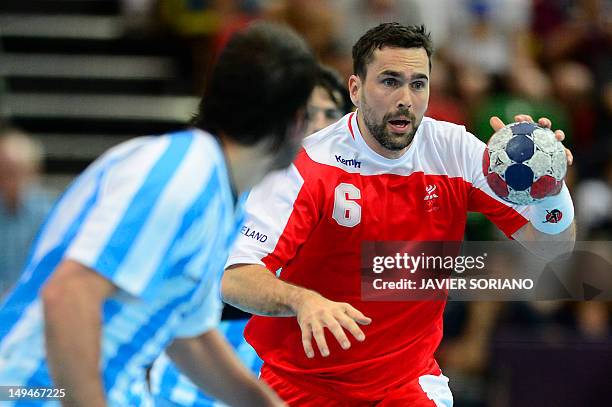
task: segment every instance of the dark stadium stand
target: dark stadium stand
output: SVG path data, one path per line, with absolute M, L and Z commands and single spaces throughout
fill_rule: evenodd
M 119 2 L 114 0 L 24 1 L 0 1 L 0 81 L 4 82 L 0 88 L 0 110 L 4 119 L 32 134 L 44 144 L 46 151 L 46 171 L 49 176 L 67 179 L 81 170 L 108 147 L 128 138 L 140 135 L 161 133 L 184 125 L 195 109 L 197 98 L 191 95 L 190 50 L 180 42 L 161 35 L 127 35 L 120 12 Z

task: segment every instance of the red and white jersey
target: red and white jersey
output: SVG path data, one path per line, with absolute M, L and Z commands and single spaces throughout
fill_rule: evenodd
M 360 300 L 361 241 L 462 241 L 468 211 L 482 212 L 509 236 L 529 221 L 525 217 L 526 207 L 514 207 L 496 197 L 487 184 L 482 171 L 482 158 L 485 145 L 461 126 L 428 118 L 423 119 L 407 152 L 398 159 L 384 158 L 369 148 L 359 132 L 355 113 L 351 113 L 336 123 L 306 138 L 301 151 L 288 169 L 269 176 L 251 192 L 246 204 L 246 222 L 229 258 L 228 264 L 262 264 L 272 272 L 280 270 L 279 279 L 314 290 L 331 300 L 348 302 L 372 319 L 371 325 L 362 327 L 367 339 L 362 344 L 353 339 L 350 350 L 342 350 L 331 334 L 325 332 L 331 356 L 307 359 L 302 346 L 300 329 L 295 318 L 253 316 L 245 331 L 245 336 L 269 367 L 318 392 L 332 391 L 349 397 L 378 401 L 395 387 L 422 374 L 440 372 L 432 356 L 442 337 L 443 301 L 367 302 Z

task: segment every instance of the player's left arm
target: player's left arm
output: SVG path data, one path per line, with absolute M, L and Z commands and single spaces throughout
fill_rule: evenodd
M 575 222 L 573 219 L 573 204 L 568 191 L 565 187 L 560 194 L 556 196 L 547 198 L 540 203 L 533 205 L 530 209 L 532 215 L 529 221 L 511 236 L 531 251 L 541 256 L 546 257 L 553 258 L 560 254 L 566 253 L 572 250 L 576 237 Z M 554 227 L 549 228 L 545 231 L 535 227 L 534 222 L 542 223 L 540 218 L 546 215 L 548 209 L 555 209 L 557 206 L 565 206 L 572 214 L 571 222 Z M 490 121 L 492 128 L 496 131 L 504 127 L 504 123 L 497 117 L 492 117 Z M 514 121 L 526 121 L 533 122 L 532 116 L 527 115 L 515 115 Z M 547 118 L 540 118 L 537 123 L 544 127 L 551 128 L 553 123 Z M 555 135 L 558 140 L 562 141 L 566 138 L 563 130 L 555 130 Z M 573 156 L 570 150 L 565 148 L 568 165 L 572 165 L 573 161 Z M 553 245 L 549 244 L 552 242 L 556 243 Z
M 64 406 L 106 406 L 105 397 L 99 366 L 100 356 L 102 303 L 116 291 L 117 287 L 93 270 L 75 261 L 65 260 L 59 265 L 42 290 L 42 297 L 45 325 L 45 338 L 48 363 L 55 387 L 65 389 L 65 398 L 61 401 Z

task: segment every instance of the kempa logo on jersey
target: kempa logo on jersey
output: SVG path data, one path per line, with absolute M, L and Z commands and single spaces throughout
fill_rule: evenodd
M 357 161 L 356 159 L 349 159 L 351 160 L 344 159 L 339 155 L 335 155 L 337 162 L 350 167 L 359 168 L 361 167 L 361 161 Z

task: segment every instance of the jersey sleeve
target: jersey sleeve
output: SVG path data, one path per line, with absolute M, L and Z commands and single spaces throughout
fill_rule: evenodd
M 152 298 L 159 285 L 163 283 L 166 266 L 164 262 L 178 236 L 182 233 L 189 211 L 201 190 L 200 186 L 210 182 L 213 165 L 206 166 L 199 164 L 200 158 L 194 153 L 198 150 L 190 147 L 195 142 L 193 136 L 160 137 L 145 143 L 127 156 L 105 164 L 109 167 L 101 170 L 97 182 L 97 192 L 81 216 L 75 235 L 67 249 L 65 257 L 76 261 L 94 270 L 112 282 L 120 289 L 134 296 L 145 299 Z
M 508 203 L 497 196 L 490 187 L 483 172 L 482 162 L 486 144 L 469 132 L 464 130 L 460 150 L 463 163 L 463 167 L 466 171 L 465 176 L 470 185 L 468 195 L 468 211 L 482 213 L 500 229 L 505 234 L 510 238 L 514 233 L 528 222 L 528 206 L 521 206 Z
M 287 262 L 293 258 L 300 246 L 308 237 L 317 221 L 319 210 L 315 198 L 295 164 L 293 164 L 285 170 L 275 172 L 269 175 L 251 191 L 245 205 L 245 222 L 230 254 L 226 267 L 236 264 L 259 264 L 274 272 L 283 267 Z
M 176 336 L 182 338 L 196 337 L 218 327 L 222 316 L 223 305 L 220 296 L 220 285 L 218 280 L 213 280 L 208 290 L 206 295 L 201 303 L 196 306 L 192 311 L 185 315 L 181 323 L 176 332 Z

